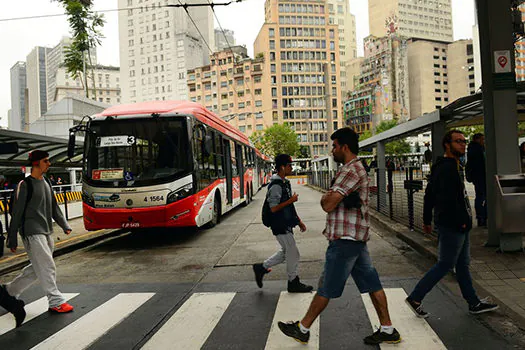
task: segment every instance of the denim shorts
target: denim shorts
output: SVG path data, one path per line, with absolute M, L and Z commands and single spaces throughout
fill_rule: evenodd
M 337 298 L 341 296 L 350 273 L 361 293 L 372 293 L 383 289 L 377 272 L 372 263 L 367 247 L 366 242 L 339 239 L 330 242 L 326 254 L 326 259 L 324 269 L 319 282 L 317 294 L 330 299 Z

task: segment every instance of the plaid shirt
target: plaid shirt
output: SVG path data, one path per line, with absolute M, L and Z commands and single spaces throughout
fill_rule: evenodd
M 332 212 L 327 213 L 326 225 L 323 234 L 331 241 L 336 240 L 342 237 L 358 241 L 369 241 L 369 235 L 369 183 L 368 176 L 361 161 L 354 159 L 341 167 L 336 174 L 334 183 L 329 191 L 337 192 L 346 197 L 350 192 L 358 191 L 361 201 L 361 209 L 346 209 L 342 201 Z

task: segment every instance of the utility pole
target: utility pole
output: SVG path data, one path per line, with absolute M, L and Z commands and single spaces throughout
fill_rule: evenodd
M 487 189 L 488 235 L 487 246 L 500 246 L 504 239 L 506 245 L 515 245 L 521 247 L 521 234 L 507 234 L 501 235 L 496 230 L 496 210 L 495 210 L 497 191 L 495 179 L 495 175 L 501 175 L 516 174 L 520 172 L 518 146 L 517 119 L 517 107 L 513 26 L 511 11 L 511 0 L 476 0 L 479 31 L 482 71 L 482 83 L 484 118 L 484 125 L 486 144 L 486 169 Z

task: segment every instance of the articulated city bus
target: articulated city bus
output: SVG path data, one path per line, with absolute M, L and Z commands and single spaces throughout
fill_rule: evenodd
M 82 190 L 84 223 L 87 230 L 115 228 L 175 227 L 214 225 L 218 223 L 221 215 L 241 204 L 248 204 L 257 190 L 268 181 L 271 169 L 269 159 L 255 149 L 245 135 L 197 103 L 182 101 L 155 101 L 110 107 L 101 113 L 91 117 L 88 123 L 71 129 L 72 134 L 78 131 L 85 131 Z

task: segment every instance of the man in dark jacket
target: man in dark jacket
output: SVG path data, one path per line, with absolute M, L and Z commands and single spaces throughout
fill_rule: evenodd
M 427 293 L 455 266 L 456 272 L 456 277 L 463 296 L 469 306 L 469 311 L 472 315 L 495 310 L 498 306 L 479 299 L 473 287 L 469 266 L 470 262 L 470 253 L 469 232 L 472 227 L 472 221 L 471 210 L 465 187 L 460 175 L 460 165 L 459 158 L 464 155 L 467 142 L 462 132 L 457 130 L 450 130 L 443 138 L 444 157 L 438 159 L 433 166 L 430 178 L 425 192 L 424 203 L 424 231 L 427 235 L 431 233 L 432 210 L 434 210 L 434 216 L 439 235 L 439 256 L 438 261 L 425 275 L 419 282 L 406 300 L 407 303 L 418 317 L 424 318 L 428 317 L 428 313 L 423 310 L 421 303 Z
M 292 173 L 292 158 L 286 154 L 280 154 L 275 159 L 275 164 L 277 173 L 272 176 L 271 181 L 268 187 L 267 197 L 268 203 L 272 213 L 271 226 L 272 232 L 280 245 L 281 249 L 261 263 L 252 265 L 254 272 L 257 285 L 261 288 L 264 275 L 271 271 L 271 267 L 286 261 L 287 265 L 288 281 L 287 291 L 291 293 L 303 293 L 312 291 L 313 287 L 301 283 L 298 274 L 298 266 L 300 256 L 293 233 L 293 227 L 298 225 L 303 233 L 306 229 L 306 225 L 300 220 L 295 209 L 294 204 L 298 199 L 298 194 L 292 193 L 290 183 L 285 177 Z
M 475 188 L 475 207 L 478 226 L 486 226 L 487 215 L 486 200 L 486 180 L 485 157 L 485 150 L 484 143 L 485 139 L 483 134 L 479 133 L 473 136 L 472 142 L 469 143 L 467 155 L 466 173 L 467 181 L 473 183 Z

